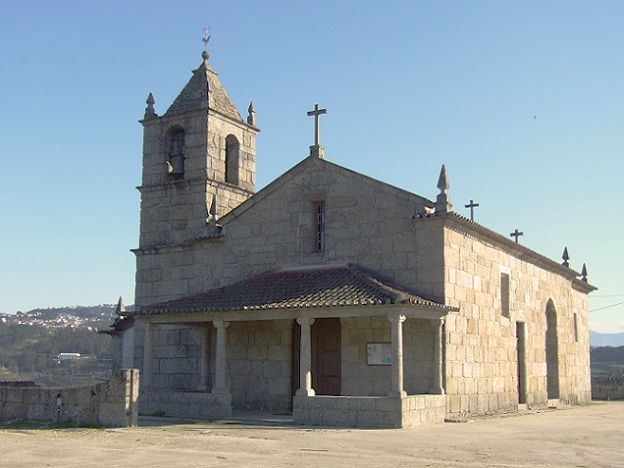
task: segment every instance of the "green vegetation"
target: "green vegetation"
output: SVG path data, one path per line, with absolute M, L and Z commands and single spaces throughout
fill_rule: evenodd
M 0 380 L 20 380 L 35 381 L 38 385 L 59 387 L 87 385 L 110 377 L 111 359 L 110 336 L 96 333 L 97 328 L 105 329 L 112 320 L 112 306 L 96 306 L 91 308 L 87 307 L 47 309 L 40 309 L 32 311 L 0 324 Z M 57 358 L 60 353 L 80 353 L 80 359 L 61 361 Z

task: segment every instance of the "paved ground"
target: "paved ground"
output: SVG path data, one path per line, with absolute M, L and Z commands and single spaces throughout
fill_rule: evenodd
M 624 467 L 624 402 L 604 402 L 582 407 L 503 417 L 482 418 L 470 423 L 427 426 L 406 430 L 374 430 L 320 429 L 202 423 L 139 427 L 130 429 L 0 430 L 0 467 L 117 467 L 140 466 L 175 468 L 180 467 L 360 467 L 448 467 L 512 467 L 529 466 L 552 467 Z

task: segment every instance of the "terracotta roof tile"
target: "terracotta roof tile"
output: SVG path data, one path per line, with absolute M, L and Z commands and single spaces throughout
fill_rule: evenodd
M 196 295 L 143 307 L 139 314 L 198 312 L 237 311 L 252 310 L 376 305 L 387 304 L 410 304 L 452 310 L 456 309 L 423 298 L 414 292 L 394 285 L 370 271 L 356 265 L 351 264 L 346 266 L 318 267 L 304 267 L 296 269 L 272 270 L 233 284 Z

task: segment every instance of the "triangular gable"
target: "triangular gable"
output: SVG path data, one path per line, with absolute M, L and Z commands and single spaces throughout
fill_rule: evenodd
M 313 157 L 307 157 L 296 165 L 291 168 L 254 195 L 219 219 L 224 224 L 233 220 L 273 193 L 281 187 L 296 177 L 308 170 L 313 170 L 319 165 L 323 165 L 327 168 L 336 172 L 345 177 L 349 178 L 356 179 L 363 183 L 376 185 L 378 189 L 395 193 L 399 197 L 405 198 L 406 202 L 415 204 L 413 206 L 422 206 L 433 207 L 434 203 L 429 199 L 362 174 L 326 160 Z

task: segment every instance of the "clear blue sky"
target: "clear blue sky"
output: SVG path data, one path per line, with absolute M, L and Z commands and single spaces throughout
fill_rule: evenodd
M 304 157 L 312 138 L 312 121 L 304 114 L 316 101 L 330 110 L 322 124 L 322 138 L 329 160 L 433 199 L 440 164 L 447 164 L 456 211 L 468 213 L 462 206 L 471 198 L 481 203 L 476 220 L 505 235 L 517 227 L 524 231 L 523 244 L 557 260 L 567 244 L 575 270 L 587 261 L 590 281 L 601 288 L 591 300 L 591 309 L 624 301 L 623 265 L 624 55 L 624 2 L 416 2 L 330 1 L 296 2 L 261 1 L 113 2 L 25 1 L 4 3 L 0 18 L 2 141 L 0 311 L 8 312 L 46 306 L 113 302 L 122 294 L 128 304 L 133 301 L 134 257 L 128 250 L 137 246 L 141 157 L 141 119 L 148 91 L 155 93 L 157 112 L 163 113 L 200 62 L 202 27 L 211 25 L 211 62 L 241 112 L 254 99 L 260 133 L 257 159 L 259 189 Z M 590 314 L 596 331 L 624 331 L 623 305 Z

